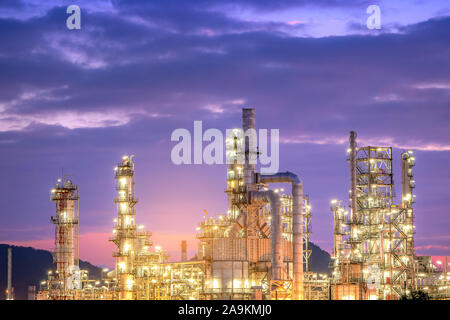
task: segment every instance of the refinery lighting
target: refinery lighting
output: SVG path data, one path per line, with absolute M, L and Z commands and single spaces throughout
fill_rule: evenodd
M 102 268 L 101 279 L 92 279 L 86 269 L 78 271 L 78 187 L 64 176 L 51 191 L 51 199 L 56 205 L 56 215 L 51 220 L 55 226 L 55 249 L 53 253 L 54 270 L 48 272 L 48 279 L 41 282 L 37 299 L 74 300 L 227 300 L 231 299 L 324 300 L 397 300 L 415 290 L 426 291 L 433 299 L 450 298 L 448 259 L 435 261 L 440 268 L 434 265 L 431 257 L 416 256 L 414 251 L 415 189 L 414 173 L 415 159 L 411 150 L 400 154 L 401 163 L 399 204 L 394 197 L 393 152 L 391 147 L 357 146 L 356 132 L 351 132 L 347 157 L 350 167 L 350 189 L 348 206 L 338 199 L 331 200 L 334 240 L 332 258 L 332 270 L 330 274 L 311 272 L 310 267 L 311 249 L 308 244 L 311 234 L 312 208 L 300 176 L 288 171 L 269 175 L 261 174 L 249 160 L 253 151 L 236 130 L 232 130 L 226 140 L 229 161 L 226 172 L 226 211 L 216 215 L 205 212 L 195 231 L 198 242 L 197 251 L 188 258 L 187 240 L 180 241 L 180 261 L 171 261 L 163 246 L 153 244 L 151 233 L 139 222 L 141 215 L 137 213 L 138 203 L 135 192 L 135 164 L 133 155 L 124 155 L 113 169 L 115 187 L 113 228 L 110 240 L 114 246 L 112 254 L 115 261 L 113 270 Z M 255 109 L 242 109 L 242 130 L 255 129 Z M 244 163 L 239 162 L 241 148 L 245 151 Z M 274 184 L 284 186 L 273 189 Z M 68 266 L 77 266 L 72 271 Z

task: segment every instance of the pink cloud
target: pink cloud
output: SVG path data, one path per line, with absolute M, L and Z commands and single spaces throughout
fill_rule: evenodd
M 287 24 L 293 26 L 300 24 L 304 24 L 307 22 L 300 20 L 291 20 L 293 21 L 288 21 Z

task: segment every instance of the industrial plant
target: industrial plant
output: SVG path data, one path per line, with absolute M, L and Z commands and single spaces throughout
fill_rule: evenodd
M 79 201 L 78 188 L 67 176 L 60 179 L 51 191 L 51 200 L 56 204 L 56 213 L 50 220 L 55 226 L 55 246 L 53 254 L 53 268 L 42 281 L 35 297 L 39 300 L 277 300 L 397 300 L 419 291 L 425 292 L 433 299 L 450 299 L 449 275 L 446 260 L 442 271 L 437 269 L 430 257 L 416 256 L 414 249 L 414 206 L 415 200 L 413 170 L 415 159 L 412 151 L 402 152 L 401 157 L 401 199 L 396 205 L 393 177 L 393 153 L 391 147 L 357 146 L 355 131 L 351 131 L 348 158 L 350 170 L 349 206 L 338 200 L 331 201 L 334 244 L 329 274 L 317 274 L 310 270 L 310 250 L 308 246 L 311 229 L 312 214 L 309 197 L 305 192 L 301 177 L 289 171 L 268 175 L 258 172 L 254 161 L 258 156 L 258 149 L 249 133 L 255 130 L 255 109 L 242 109 L 242 128 L 236 129 L 226 138 L 228 160 L 226 178 L 227 212 L 214 216 L 205 215 L 197 227 L 198 253 L 191 259 L 187 259 L 187 241 L 181 241 L 181 261 L 170 261 L 167 252 L 161 247 L 152 245 L 151 233 L 138 224 L 139 218 L 138 202 L 135 192 L 135 164 L 133 155 L 124 156 L 114 169 L 116 183 L 115 212 L 111 241 L 114 245 L 115 269 L 105 270 L 102 279 L 91 279 L 87 271 L 79 269 L 78 234 Z M 273 184 L 284 185 L 275 189 Z
M 401 153 L 401 198 L 398 204 L 394 203 L 393 153 L 391 147 L 369 146 L 358 147 L 356 141 L 356 132 L 352 131 L 350 135 L 350 146 L 348 150 L 348 161 L 350 165 L 350 210 L 347 210 L 342 201 L 332 200 L 331 205 L 334 222 L 334 248 L 333 253 L 332 300 L 396 300 L 420 289 L 434 298 L 450 298 L 449 293 L 447 267 L 447 260 L 441 273 L 437 272 L 430 257 L 420 257 L 415 255 L 414 246 L 415 227 L 414 222 L 414 204 L 416 200 L 414 193 L 415 184 L 413 170 L 415 159 L 412 151 Z

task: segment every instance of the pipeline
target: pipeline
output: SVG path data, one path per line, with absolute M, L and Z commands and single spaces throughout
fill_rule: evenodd
M 11 300 L 13 299 L 12 290 L 12 246 L 8 247 L 7 272 L 7 300 Z
M 356 186 L 357 182 L 356 173 L 356 151 L 357 153 L 356 146 L 357 146 L 356 141 L 356 136 L 357 136 L 355 131 L 351 131 L 349 140 L 350 144 L 350 163 L 351 185 L 351 214 L 352 222 L 354 223 L 358 220 L 357 213 L 357 190 Z
M 271 190 L 266 191 L 250 191 L 249 194 L 251 203 L 270 203 L 271 209 L 271 246 L 272 250 L 271 259 L 271 280 L 282 280 L 283 253 L 282 242 L 281 212 L 281 202 L 278 194 Z
M 291 183 L 292 190 L 293 204 L 292 215 L 293 213 L 293 255 L 294 289 L 294 299 L 299 300 L 303 298 L 303 218 L 302 214 L 303 204 L 303 186 L 298 176 L 288 171 L 287 172 L 283 172 L 272 175 L 264 175 L 256 174 L 255 179 L 257 183 Z

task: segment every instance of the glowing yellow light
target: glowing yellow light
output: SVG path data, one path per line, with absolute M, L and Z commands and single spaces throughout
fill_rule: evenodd
M 127 278 L 126 283 L 127 290 L 131 290 L 133 286 L 134 282 L 132 279 L 128 279 Z

